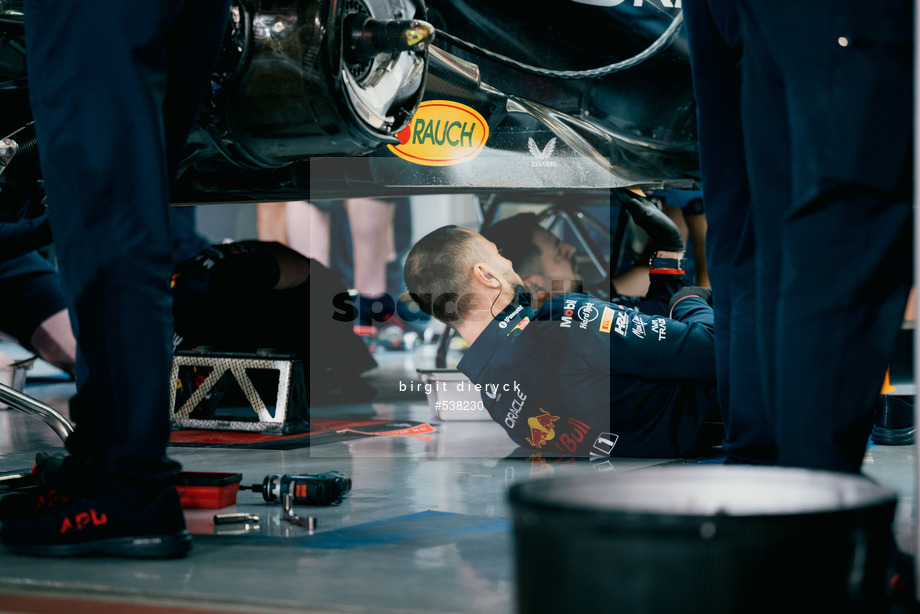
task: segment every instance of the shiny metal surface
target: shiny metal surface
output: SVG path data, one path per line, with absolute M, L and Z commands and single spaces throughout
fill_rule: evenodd
M 39 173 L 37 146 L 37 141 L 33 122 L 30 122 L 0 140 L 0 175 L 6 174 L 5 179 L 11 181 L 20 180 L 24 177 L 37 177 Z
M 0 0 L 0 18 L 21 21 L 24 14 L 24 0 Z
M 52 407 L 7 385 L 0 383 L 0 400 L 11 408 L 37 418 L 49 426 L 64 442 L 73 431 L 73 427 L 67 419 Z
M 221 54 L 219 87 L 200 124 L 213 139 L 213 144 L 241 168 L 273 168 L 315 155 L 332 154 L 361 155 L 396 139 L 392 136 L 406 124 L 420 99 L 426 62 L 423 45 L 409 50 L 381 51 L 361 68 L 345 60 L 343 46 L 345 17 L 361 13 L 378 20 L 409 19 L 423 12 L 413 0 L 354 0 L 345 3 L 326 0 L 269 0 L 254 4 L 235 2 L 231 28 L 231 41 Z
M 19 148 L 18 142 L 8 137 L 0 140 L 0 175 L 4 172 L 13 158 L 16 154 Z

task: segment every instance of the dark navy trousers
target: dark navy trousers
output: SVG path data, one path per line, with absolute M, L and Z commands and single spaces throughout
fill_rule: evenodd
M 162 480 L 180 468 L 167 457 L 172 322 L 169 282 L 172 271 L 172 240 L 168 210 L 170 192 L 187 137 L 208 82 L 227 21 L 228 0 L 102 0 L 90 3 L 73 0 L 30 0 L 25 11 L 30 95 L 40 146 L 40 154 L 56 251 L 78 342 L 77 393 L 71 403 L 71 416 L 77 428 L 67 442 L 68 450 L 92 470 L 119 480 Z
M 772 426 L 761 385 L 760 357 L 757 350 L 755 285 L 756 281 L 753 218 L 745 158 L 740 105 L 741 81 L 741 35 L 736 2 L 717 0 L 687 0 L 683 7 L 689 43 L 694 92 L 698 109 L 699 142 L 704 196 L 707 220 L 706 255 L 713 296 L 718 395 L 726 432 L 723 447 L 729 460 L 748 463 L 774 463 L 776 455 Z
M 736 259 L 753 255 L 753 326 L 761 403 L 738 389 L 736 370 L 749 371 L 730 353 L 737 346 L 729 341 L 728 388 L 728 458 L 830 470 L 859 471 L 872 423 L 871 403 L 878 395 L 911 284 L 912 234 L 910 161 L 911 137 L 911 2 L 890 0 L 875 3 L 711 1 L 696 0 L 685 5 L 698 98 L 705 195 L 708 214 L 716 197 L 712 259 L 729 259 L 710 263 L 715 298 L 727 289 L 730 314 L 748 301 L 750 282 L 735 285 L 740 273 L 750 275 L 750 261 L 738 268 Z M 746 173 L 742 175 L 736 162 L 741 142 Z M 729 338 L 734 340 L 736 320 L 730 318 Z

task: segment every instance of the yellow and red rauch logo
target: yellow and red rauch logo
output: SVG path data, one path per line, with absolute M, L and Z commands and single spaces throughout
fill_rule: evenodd
M 412 163 L 428 166 L 447 166 L 466 162 L 478 156 L 485 146 L 489 135 L 489 127 L 482 115 L 474 109 L 460 103 L 446 100 L 435 100 L 422 102 L 408 126 L 396 135 L 400 141 L 400 145 L 388 145 L 389 150 L 398 156 Z

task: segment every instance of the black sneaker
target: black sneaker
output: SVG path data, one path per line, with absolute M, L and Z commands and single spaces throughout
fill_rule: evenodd
M 0 540 L 7 548 L 23 554 L 61 557 L 102 555 L 137 558 L 162 558 L 183 556 L 191 549 L 192 539 L 186 528 L 179 495 L 174 488 L 163 488 L 145 502 L 138 504 L 126 504 L 116 488 L 109 488 L 103 491 L 83 494 L 56 492 L 58 496 L 52 502 L 46 498 L 46 503 L 33 513 L 26 515 L 23 510 L 28 501 L 23 499 L 7 509 L 9 520 L 5 520 L 0 535 Z M 46 493 L 51 489 L 42 489 Z
M 0 501 L 0 524 L 5 525 L 45 513 L 54 505 L 67 503 L 68 496 L 55 488 L 47 489 L 43 488 L 38 490 L 33 489 L 25 492 L 18 492 L 5 495 Z
M 36 461 L 30 476 L 35 486 L 22 492 L 11 493 L 0 499 L 0 524 L 6 524 L 48 512 L 55 507 L 68 502 L 73 492 L 101 491 L 98 480 L 94 482 L 86 474 L 81 465 L 72 455 L 51 455 L 40 451 L 36 456 Z
M 882 445 L 908 445 L 914 442 L 915 427 L 913 402 L 911 398 L 882 394 L 875 403 L 875 421 L 871 437 L 874 443 Z

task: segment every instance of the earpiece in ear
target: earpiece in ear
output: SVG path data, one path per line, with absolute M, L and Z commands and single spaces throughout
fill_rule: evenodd
M 489 272 L 486 272 L 486 277 L 492 279 L 494 278 L 493 274 Z

